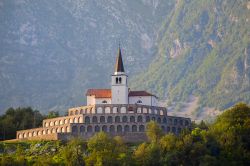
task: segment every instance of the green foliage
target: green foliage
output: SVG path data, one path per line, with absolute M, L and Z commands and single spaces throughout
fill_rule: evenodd
M 138 144 L 124 144 L 122 138 L 118 136 L 112 138 L 103 132 L 98 133 L 91 138 L 86 142 L 77 138 L 67 142 L 55 141 L 35 141 L 11 143 L 0 142 L 0 165 L 73 165 L 77 166 L 84 165 L 108 165 L 112 166 L 121 165 L 126 166 L 135 165 L 142 166 L 175 165 L 204 165 L 208 166 L 213 165 L 250 165 L 250 106 L 240 103 L 225 111 L 212 123 L 208 124 L 202 121 L 198 124 L 193 124 L 194 127 L 192 131 L 187 130 L 178 135 L 170 133 L 163 135 L 158 125 L 154 122 L 149 122 L 147 126 L 147 133 L 149 142 L 145 142 Z
M 19 108 L 13 109 L 15 108 L 10 108 L 6 111 L 4 115 L 0 116 L 0 140 L 9 139 L 14 139 L 16 136 L 16 132 L 17 130 L 21 130 L 38 127 L 41 126 L 44 116 L 40 114 L 40 112 L 29 107 L 25 107 L 27 108 Z

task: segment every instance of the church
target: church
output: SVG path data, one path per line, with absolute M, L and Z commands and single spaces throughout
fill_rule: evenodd
M 91 137 L 96 133 L 102 131 L 107 133 L 111 136 L 120 136 L 127 142 L 138 142 L 147 140 L 146 133 L 146 124 L 151 121 L 156 121 L 159 125 L 164 133 L 170 133 L 179 134 L 184 129 L 191 129 L 191 119 L 184 117 L 169 116 L 165 107 L 158 106 L 158 100 L 157 96 L 146 91 L 134 91 L 129 89 L 128 84 L 128 76 L 125 71 L 123 63 L 121 50 L 119 46 L 114 72 L 111 76 L 111 89 L 88 89 L 86 93 L 87 102 L 86 106 L 81 106 L 68 109 L 68 116 L 66 116 L 43 120 L 42 126 L 43 127 L 17 131 L 16 136 L 16 140 L 68 140 L 74 137 L 80 137 L 84 139 L 87 139 Z

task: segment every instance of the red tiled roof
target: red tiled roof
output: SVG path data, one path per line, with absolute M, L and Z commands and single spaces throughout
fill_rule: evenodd
M 111 98 L 111 89 L 88 89 L 87 94 L 86 92 L 86 96 L 92 96 L 92 95 L 96 97 L 94 98 Z
M 145 91 L 129 91 L 129 96 L 155 96 L 156 98 L 156 96 L 152 94 Z

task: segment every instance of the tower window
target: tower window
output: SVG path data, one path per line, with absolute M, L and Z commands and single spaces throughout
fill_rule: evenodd
M 116 84 L 118 84 L 118 77 L 116 77 Z
M 120 78 L 119 76 L 119 84 L 121 84 L 122 80 L 121 76 Z

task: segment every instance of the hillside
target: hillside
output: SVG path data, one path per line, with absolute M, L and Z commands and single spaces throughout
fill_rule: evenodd
M 231 106 L 239 101 L 244 101 L 249 103 L 250 99 L 250 29 L 250 3 L 246 1 L 217 1 L 196 0 L 192 1 L 177 1 L 174 8 L 165 20 L 158 33 L 158 44 L 156 57 L 147 69 L 133 79 L 133 87 L 140 87 L 143 89 L 151 89 L 163 99 L 167 99 L 167 103 L 174 108 L 175 111 L 182 111 L 183 105 L 195 96 L 199 100 L 198 105 L 192 114 L 199 116 L 205 108 L 209 107 L 218 110 L 222 110 Z
M 96 1 L 73 0 L 53 1 L 35 1 L 23 0 L 21 1 L 1 1 L 0 6 L 0 88 L 0 113 L 10 106 L 30 106 L 43 111 L 58 110 L 62 113 L 69 107 L 86 103 L 84 95 L 87 88 L 104 87 L 109 87 L 110 75 L 112 73 L 118 44 L 121 40 L 126 70 L 130 77 L 130 84 L 133 89 L 145 89 L 158 95 L 164 105 L 168 104 L 173 112 L 182 111 L 184 104 L 195 110 L 190 113 L 195 117 L 200 116 L 204 111 L 209 109 L 222 110 L 231 106 L 239 101 L 250 102 L 250 30 L 250 4 L 247 0 L 237 1 L 230 0 L 226 1 L 187 0 L 167 1 L 161 0 L 115 1 L 110 0 Z M 194 98 L 198 100 L 195 107 L 189 101 Z

